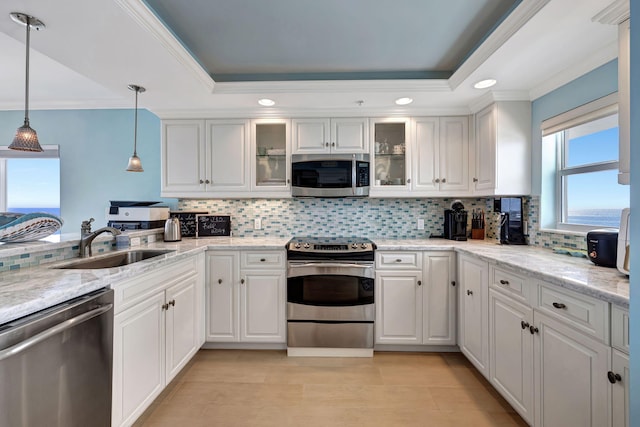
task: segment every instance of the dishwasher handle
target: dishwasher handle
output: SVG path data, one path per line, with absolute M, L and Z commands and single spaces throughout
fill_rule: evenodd
M 53 336 L 77 325 L 107 312 L 113 308 L 113 304 L 105 304 L 70 319 L 64 321 L 29 338 L 12 346 L 0 351 L 0 361 L 8 358 L 22 352 L 35 345 Z

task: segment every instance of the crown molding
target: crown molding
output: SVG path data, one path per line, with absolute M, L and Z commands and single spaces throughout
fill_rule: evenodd
M 495 102 L 504 101 L 530 101 L 529 93 L 525 91 L 489 91 L 469 104 L 469 108 L 472 114 L 474 114 L 491 104 Z
M 519 4 L 513 12 L 508 15 L 505 19 L 457 69 L 449 79 L 449 86 L 454 90 L 461 84 L 493 54 L 505 43 L 537 13 L 551 0 L 539 0 L 537 1 L 524 1 Z
M 617 42 L 613 42 L 597 51 L 593 52 L 588 55 L 584 61 L 575 63 L 569 68 L 564 69 L 550 78 L 546 79 L 543 83 L 535 87 L 529 91 L 529 96 L 531 100 L 535 100 L 564 85 L 589 72 L 600 66 L 605 64 L 618 57 L 618 46 Z
M 626 20 L 630 18 L 630 4 L 629 0 L 616 0 L 601 11 L 592 18 L 592 21 L 610 25 L 618 25 Z
M 117 4 L 131 16 L 141 27 L 145 29 L 156 38 L 173 57 L 180 63 L 201 83 L 206 87 L 209 93 L 213 92 L 215 83 L 209 74 L 174 35 L 166 28 L 162 22 L 150 9 L 142 0 L 114 0 Z

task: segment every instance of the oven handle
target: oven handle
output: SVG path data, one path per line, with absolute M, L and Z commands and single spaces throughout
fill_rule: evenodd
M 374 268 L 373 264 L 340 263 L 332 262 L 315 262 L 295 263 L 289 262 L 288 267 L 288 277 L 298 277 L 318 274 L 329 275 L 346 275 L 358 277 L 373 278 L 375 277 Z

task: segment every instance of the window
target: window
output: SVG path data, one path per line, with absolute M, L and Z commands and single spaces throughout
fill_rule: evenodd
M 619 227 L 620 216 L 622 209 L 629 206 L 629 187 L 618 184 L 618 166 L 619 146 L 617 104 L 601 107 L 596 102 L 596 109 L 577 115 L 547 128 L 543 144 L 553 144 L 556 151 L 555 184 L 555 228 L 576 231 L 586 231 L 602 227 Z
M 0 210 L 5 211 L 24 213 L 35 212 L 45 212 L 60 216 L 60 169 L 59 152 L 57 146 L 44 146 L 44 152 L 38 153 L 24 152 L 9 150 L 5 147 L 0 147 L 0 204 Z

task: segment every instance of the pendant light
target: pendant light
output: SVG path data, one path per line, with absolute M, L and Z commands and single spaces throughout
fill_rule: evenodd
M 127 168 L 126 170 L 130 172 L 142 172 L 144 171 L 142 167 L 140 158 L 137 155 L 137 126 L 138 118 L 137 120 L 138 108 L 138 94 L 144 92 L 147 90 L 143 87 L 131 84 L 127 87 L 136 93 L 135 98 L 135 108 L 134 131 L 134 148 L 133 155 L 130 157 Z
M 45 27 L 44 23 L 37 18 L 21 13 L 14 12 L 10 14 L 11 19 L 17 23 L 26 27 L 26 67 L 25 90 L 25 113 L 24 124 L 17 129 L 13 142 L 7 148 L 15 150 L 37 152 L 42 152 L 43 150 L 39 143 L 36 131 L 30 127 L 29 120 L 29 62 L 30 40 L 30 31 L 32 27 L 36 30 L 40 30 Z

